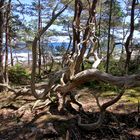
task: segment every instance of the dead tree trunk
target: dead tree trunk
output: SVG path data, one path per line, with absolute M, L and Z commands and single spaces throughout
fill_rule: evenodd
M 114 76 L 110 74 L 103 72 L 102 72 L 97 69 L 89 69 L 85 70 L 81 72 L 80 72 L 73 77 L 72 81 L 67 83 L 63 86 L 57 86 L 56 91 L 57 91 L 63 94 L 68 93 L 66 92 L 70 91 L 76 87 L 77 87 L 82 84 L 87 82 L 97 80 L 97 81 L 101 81 L 107 83 L 111 83 L 109 84 L 114 85 L 118 87 L 130 88 L 133 87 L 139 87 L 140 85 L 140 76 L 139 74 L 135 75 L 125 76 Z

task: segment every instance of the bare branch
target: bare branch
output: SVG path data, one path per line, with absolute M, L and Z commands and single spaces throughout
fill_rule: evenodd
M 57 9 L 59 4 L 57 3 L 53 10 L 52 15 L 52 17 L 55 16 L 55 13 Z
M 41 32 L 38 32 L 33 41 L 32 46 L 32 60 L 33 58 L 32 67 L 31 82 L 31 91 L 34 96 L 34 97 L 39 98 L 40 98 L 37 94 L 35 90 L 35 80 L 36 66 L 37 55 L 36 57 L 37 48 L 36 45 L 37 47 L 37 42 L 40 38 L 45 32 L 54 22 L 57 18 L 59 16 L 63 13 L 68 6 L 69 3 L 65 5 L 58 13 L 53 16 L 45 27 L 41 30 L 39 31 Z
M 87 69 L 89 70 L 85 70 L 77 74 L 73 77 L 72 81 L 67 83 L 66 85 L 62 86 L 58 86 L 56 89 L 56 91 L 60 91 L 62 93 L 67 93 L 67 92 L 72 90 L 72 89 L 77 87 L 82 84 L 86 82 L 97 80 L 100 81 L 107 83 L 109 83 L 113 85 L 115 85 L 119 87 L 123 87 L 128 88 L 140 86 L 140 74 L 134 75 L 132 75 L 128 76 L 129 75 L 123 76 L 114 76 L 110 74 L 103 72 L 102 72 L 97 69 Z
M 101 110 L 103 111 L 107 109 L 109 107 L 114 104 L 118 101 L 119 101 L 123 94 L 124 94 L 125 90 L 125 88 L 121 90 L 118 96 L 117 96 L 113 99 L 105 103 L 101 106 Z

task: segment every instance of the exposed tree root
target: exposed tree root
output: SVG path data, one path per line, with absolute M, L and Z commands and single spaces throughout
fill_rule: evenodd
M 81 123 L 81 118 L 82 117 L 78 116 L 78 125 L 79 126 L 83 129 L 87 130 L 91 130 L 92 131 L 99 128 L 99 126 L 100 128 L 102 124 L 104 119 L 106 109 L 117 102 L 121 98 L 125 91 L 126 90 L 122 89 L 119 94 L 118 96 L 111 100 L 101 105 L 100 104 L 98 98 L 95 98 L 97 102 L 97 104 L 100 110 L 100 115 L 98 120 L 97 121 L 97 122 L 89 124 L 85 124 Z
M 44 101 L 40 100 L 37 100 L 34 104 L 32 108 L 32 110 L 36 109 L 40 109 L 45 107 L 49 105 L 49 104 L 52 102 L 48 99 Z
M 101 112 L 98 120 L 97 121 L 97 122 L 89 124 L 85 124 L 81 123 L 81 118 L 82 117 L 78 116 L 78 126 L 82 128 L 83 129 L 92 131 L 99 128 L 99 126 L 100 128 L 103 122 L 105 112 Z
M 39 119 L 44 121 L 45 122 L 49 122 L 52 121 L 50 122 L 59 121 L 66 121 L 76 118 L 76 116 L 70 115 L 71 116 L 57 115 L 53 115 L 49 113 L 43 112 L 42 113 L 35 115 L 35 117 L 31 120 L 32 121 L 27 124 L 27 125 L 31 124 L 35 122 Z

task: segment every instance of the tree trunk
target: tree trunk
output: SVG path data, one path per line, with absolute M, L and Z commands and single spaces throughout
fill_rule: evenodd
M 100 40 L 101 31 L 101 27 L 102 13 L 102 1 L 100 0 L 100 13 L 99 11 L 100 16 L 98 26 L 99 24 L 98 31 L 98 36 Z M 101 58 L 101 56 L 100 43 L 99 39 L 98 41 L 98 45 L 97 52 Z
M 41 51 L 40 38 L 38 42 L 38 46 L 39 52 L 38 50 L 39 55 L 38 60 L 38 75 L 40 78 L 41 74 L 41 64 L 42 66 L 41 58 L 42 56 Z
M 59 16 L 63 13 L 68 6 L 68 4 L 63 7 L 65 8 L 63 8 L 56 14 L 55 15 L 56 9 L 55 7 L 54 10 L 52 14 L 52 17 L 46 26 L 39 31 L 35 37 L 32 44 L 32 66 L 31 81 L 31 91 L 35 98 L 39 98 L 39 97 L 35 90 L 35 81 L 36 67 L 37 55 L 36 57 L 37 49 L 37 43 L 40 38 L 45 32 L 54 22 L 57 18 Z
M 3 12 L 4 0 L 0 0 L 0 83 L 4 83 L 3 67 L 3 25 L 4 21 L 3 16 Z M 4 88 L 0 86 L 0 91 L 4 90 L 2 89 Z
M 68 31 L 69 39 L 70 39 L 68 47 L 66 51 L 66 55 L 70 50 L 70 49 L 72 41 L 72 37 L 70 33 L 70 26 L 69 28 L 70 24 L 68 21 Z
M 8 38 L 9 38 L 8 33 L 8 29 L 6 29 L 6 39 L 5 52 L 5 60 L 4 73 L 4 78 L 6 83 L 8 84 L 8 45 L 9 47 Z M 6 26 L 6 28 L 7 28 L 7 27 Z
M 9 45 L 10 49 L 10 56 L 11 66 L 15 65 L 14 64 L 13 59 L 12 47 L 11 42 L 11 38 L 9 36 L 9 43 L 10 47 Z
M 130 51 L 129 50 L 126 54 L 125 69 L 125 73 L 128 74 L 129 68 L 131 57 L 132 52 Z
M 114 85 L 120 88 L 126 88 L 139 87 L 140 85 L 140 76 L 139 74 L 135 75 L 129 75 L 131 76 L 125 75 L 127 76 L 114 76 L 110 74 L 103 72 L 102 72 L 97 69 L 88 69 L 86 70 L 85 70 L 81 72 L 80 72 L 73 77 L 72 81 L 67 83 L 66 85 L 62 86 L 58 86 L 56 89 L 56 91 L 61 92 L 63 94 L 67 93 L 68 91 L 72 91 L 73 88 L 74 90 L 74 88 L 79 86 L 84 83 L 91 81 L 98 80 L 96 81 L 100 81 L 111 84 L 112 85 Z
M 133 38 L 134 26 L 135 14 L 135 10 L 136 0 L 133 0 L 132 3 L 131 13 L 131 17 L 130 21 L 131 19 L 130 24 L 130 33 L 128 37 L 127 38 L 125 45 L 126 54 L 125 69 L 126 75 L 128 73 L 129 67 L 130 62 L 131 58 L 132 51 L 130 49 L 130 42 L 131 42 Z
M 76 73 L 78 73 L 80 71 L 80 67 L 83 61 L 83 58 L 87 48 L 87 44 L 89 39 L 91 35 L 91 32 L 95 32 L 90 28 L 90 25 L 96 22 L 95 19 L 95 11 L 97 0 L 94 0 L 91 5 L 91 7 L 89 3 L 89 16 L 88 20 L 86 24 L 86 28 L 83 36 L 83 42 L 82 47 L 80 53 L 80 54 L 77 59 L 76 61 L 75 72 Z
M 28 48 L 28 67 L 30 67 L 30 52 Z
M 108 74 L 109 66 L 110 52 L 110 36 L 111 24 L 112 10 L 112 8 L 113 0 L 110 1 L 110 6 L 109 17 L 109 21 L 108 34 L 108 39 L 107 52 L 107 56 L 106 67 L 106 71 Z
M 75 0 L 75 12 L 73 22 L 73 43 L 72 54 L 77 53 L 77 44 L 81 43 L 80 42 L 80 19 L 81 13 L 83 9 L 83 5 L 81 1 L 82 0 Z
M 11 0 L 8 1 L 8 2 L 6 14 L 6 25 L 5 29 L 6 37 L 5 52 L 5 65 L 4 74 L 5 82 L 8 83 L 8 49 L 9 51 L 8 47 L 10 46 L 9 43 L 9 37 L 10 39 L 9 32 L 9 22 L 10 18 L 9 20 L 10 11 L 11 7 L 10 9 L 11 5 Z
M 40 77 L 41 73 L 41 48 L 40 39 L 39 37 L 38 44 L 38 48 L 39 52 L 38 50 L 39 55 L 38 64 L 38 74 Z M 40 0 L 38 0 L 38 33 L 40 31 L 41 27 L 41 7 Z

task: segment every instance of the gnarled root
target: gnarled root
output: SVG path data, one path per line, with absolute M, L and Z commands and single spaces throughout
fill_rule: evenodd
M 82 106 L 75 98 L 74 94 L 70 92 L 70 96 L 71 102 L 79 106 L 79 110 L 82 110 L 83 112 L 83 107 Z
M 101 112 L 98 120 L 97 121 L 97 122 L 89 124 L 85 124 L 81 123 L 81 118 L 82 117 L 78 116 L 78 126 L 82 128 L 83 129 L 91 131 L 92 129 L 92 131 L 101 127 L 101 125 L 102 125 L 105 114 L 105 112 Z
M 82 128 L 82 129 L 94 131 L 93 130 L 100 128 L 98 127 L 101 127 L 102 124 L 104 119 L 106 109 L 110 106 L 114 104 L 118 101 L 119 101 L 120 97 L 121 98 L 125 91 L 125 89 L 123 89 L 118 93 L 120 94 L 113 99 L 101 105 L 100 104 L 97 96 L 96 99 L 95 97 L 98 106 L 100 110 L 100 115 L 98 120 L 97 121 L 97 122 L 89 124 L 85 124 L 81 123 L 81 118 L 82 117 L 78 116 L 78 126 Z
M 61 110 L 62 111 L 66 109 L 67 111 L 67 107 L 72 107 L 71 104 L 72 103 L 78 106 L 79 107 L 79 111 L 83 111 L 82 105 L 76 100 L 74 95 L 75 93 L 68 91 L 70 92 L 68 92 L 65 94 L 61 95 L 61 93 L 57 93 L 59 100 L 59 106 L 58 110 L 60 111 Z M 74 107 L 73 109 L 75 110 Z

